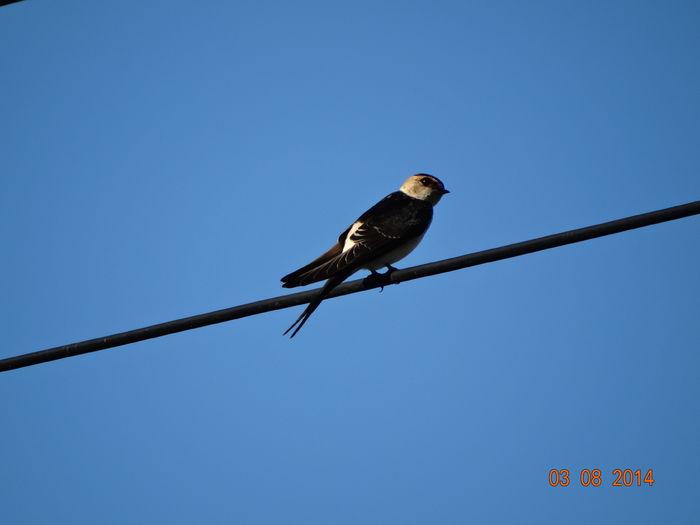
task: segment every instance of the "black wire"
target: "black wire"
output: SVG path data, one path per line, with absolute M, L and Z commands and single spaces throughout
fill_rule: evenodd
M 16 3 L 21 1 L 23 0 L 0 0 L 0 7 L 14 3 Z
M 638 228 L 700 214 L 700 200 L 690 203 L 552 235 L 492 249 L 395 271 L 388 275 L 355 280 L 343 284 L 334 289 L 329 298 L 341 296 L 375 288 L 496 261 Z M 218 323 L 307 303 L 319 292 L 318 288 L 313 290 L 276 297 L 129 331 L 21 355 L 0 360 L 0 371 L 6 371 L 132 343 Z

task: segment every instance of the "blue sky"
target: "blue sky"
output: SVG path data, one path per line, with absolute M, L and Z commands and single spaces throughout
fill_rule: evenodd
M 282 294 L 279 278 L 323 252 L 349 223 L 414 172 L 432 172 L 452 191 L 438 206 L 430 232 L 401 268 L 700 199 L 700 9 L 696 2 L 239 2 L 32 0 L 0 8 L 2 175 L 0 197 L 3 357 L 69 343 Z M 690 218 L 583 243 L 325 302 L 293 341 L 280 336 L 301 310 L 301 306 L 0 375 L 2 468 L 0 495 L 3 523 L 66 523 L 424 524 L 443 523 L 687 523 L 699 514 L 700 422 L 699 218 Z M 654 487 L 611 487 L 615 468 L 654 469 Z M 577 473 L 584 468 L 603 470 L 603 487 L 581 487 Z M 571 469 L 572 485 L 553 488 L 546 481 L 550 468 Z

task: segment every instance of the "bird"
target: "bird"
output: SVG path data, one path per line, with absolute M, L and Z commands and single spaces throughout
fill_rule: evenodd
M 341 233 L 336 244 L 312 262 L 281 278 L 282 286 L 288 289 L 326 280 L 325 285 L 296 320 L 282 335 L 286 335 L 294 328 L 290 338 L 294 337 L 330 292 L 351 275 L 361 269 L 369 269 L 372 275 L 378 275 L 377 270 L 386 266 L 388 274 L 397 269 L 391 265 L 407 256 L 419 244 L 432 221 L 433 208 L 445 194 L 450 193 L 438 178 L 428 174 L 420 173 L 407 178 L 398 191 L 391 193 L 369 209 Z

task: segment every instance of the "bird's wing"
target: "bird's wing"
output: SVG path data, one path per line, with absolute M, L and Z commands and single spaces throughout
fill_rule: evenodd
M 283 287 L 291 288 L 292 287 L 301 286 L 298 282 L 298 278 L 302 275 L 314 269 L 331 260 L 342 253 L 342 249 L 344 245 L 347 235 L 353 226 L 346 229 L 339 237 L 338 242 L 326 252 L 308 264 L 285 276 L 280 281 L 284 283 Z
M 331 260 L 342 252 L 342 244 L 337 243 L 322 255 L 310 263 L 295 271 L 283 277 L 281 281 L 284 287 L 288 288 L 300 286 L 299 277 L 309 272 L 330 260 Z
M 285 287 L 303 286 L 341 274 L 349 275 L 371 261 L 399 247 L 406 242 L 424 233 L 432 218 L 432 205 L 410 198 L 399 192 L 391 194 L 371 208 L 340 236 L 339 243 L 315 261 L 282 279 Z M 341 251 L 348 240 L 353 243 L 349 249 Z

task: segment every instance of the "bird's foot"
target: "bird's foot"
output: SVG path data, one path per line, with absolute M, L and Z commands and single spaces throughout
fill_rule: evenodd
M 375 270 L 370 270 L 371 274 L 366 278 L 367 286 L 379 286 L 380 290 L 380 293 L 383 292 L 384 286 L 390 284 L 399 284 L 397 283 L 392 283 L 390 279 L 390 275 L 398 269 L 390 265 L 386 265 L 387 271 L 383 273 L 380 273 Z
M 398 270 L 398 269 L 394 267 L 391 265 L 386 265 L 387 271 L 383 274 L 387 279 L 390 278 L 391 274 Z M 401 284 L 397 282 L 392 284 Z
M 385 272 L 384 274 L 380 273 L 375 270 L 370 270 L 371 273 L 365 280 L 368 286 L 373 287 L 379 285 L 380 289 L 380 294 L 384 288 L 384 284 L 378 284 L 384 282 L 387 274 Z

